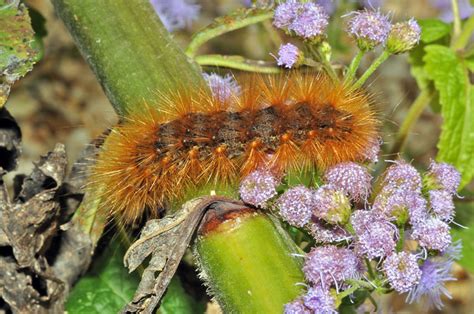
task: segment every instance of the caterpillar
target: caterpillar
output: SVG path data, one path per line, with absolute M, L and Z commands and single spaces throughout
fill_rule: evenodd
M 104 144 L 90 175 L 90 188 L 100 192 L 101 204 L 109 213 L 125 224 L 134 223 L 146 213 L 156 215 L 157 209 L 167 205 L 170 201 L 184 195 L 186 189 L 206 184 L 231 184 L 258 168 L 266 168 L 279 175 L 293 168 L 315 167 L 321 170 L 343 161 L 363 161 L 368 147 L 378 141 L 376 116 L 371 104 L 371 95 L 361 90 L 354 90 L 342 83 L 336 83 L 322 73 L 310 73 L 293 72 L 283 75 L 242 77 L 239 81 L 241 94 L 227 101 L 220 100 L 205 88 L 194 91 L 183 90 L 161 98 L 155 106 L 144 105 L 142 109 L 132 113 L 112 129 Z

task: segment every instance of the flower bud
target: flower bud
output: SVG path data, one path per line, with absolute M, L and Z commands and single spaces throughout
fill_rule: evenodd
M 420 39 L 421 33 L 421 29 L 416 20 L 412 18 L 408 21 L 397 23 L 393 25 L 387 39 L 386 48 L 390 53 L 394 54 L 398 54 L 403 53 L 410 50 L 417 45 Z

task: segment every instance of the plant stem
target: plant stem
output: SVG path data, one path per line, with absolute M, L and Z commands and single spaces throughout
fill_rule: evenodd
M 208 41 L 225 33 L 267 20 L 273 17 L 273 12 L 266 10 L 248 10 L 249 14 L 243 18 L 233 18 L 232 16 L 222 17 L 205 29 L 201 31 L 194 35 L 191 41 L 186 50 L 186 54 L 191 58 L 195 57 L 199 49 L 202 45 Z
M 208 66 L 223 67 L 245 71 L 256 72 L 260 73 L 273 74 L 280 73 L 282 70 L 278 67 L 268 65 L 268 62 L 253 60 L 246 59 L 241 56 L 228 56 L 220 55 L 214 54 L 216 55 L 202 55 L 195 57 L 195 61 L 202 66 Z
M 358 80 L 354 83 L 353 88 L 356 89 L 360 88 L 374 72 L 383 62 L 387 60 L 390 55 L 390 53 L 386 50 L 384 50 L 381 55 L 375 59 L 373 63 L 371 65 Z
M 363 56 L 364 56 L 365 52 L 366 51 L 360 50 L 359 50 L 357 54 L 354 57 L 346 73 L 345 83 L 349 83 L 354 79 L 357 69 L 358 69 Z
M 452 11 L 453 15 L 453 25 L 454 23 L 453 30 L 453 37 L 452 35 L 453 42 L 455 42 L 459 36 L 461 32 L 461 22 L 459 8 L 458 4 L 458 0 L 451 0 Z
M 302 293 L 304 278 L 301 268 L 302 258 L 294 255 L 300 251 L 283 229 L 275 224 L 262 213 L 231 210 L 232 216 L 228 216 L 217 214 L 208 215 L 216 218 L 204 218 L 205 223 L 201 225 L 195 246 L 197 261 L 202 271 L 201 276 L 206 279 L 208 287 L 213 293 L 225 313 L 281 313 L 285 303 L 291 302 Z
M 465 23 L 461 32 L 454 42 L 453 41 L 452 48 L 455 50 L 464 49 L 469 42 L 470 39 L 474 31 L 474 15 L 471 15 L 467 21 Z
M 52 0 L 56 13 L 60 16 L 74 38 L 81 52 L 95 73 L 104 90 L 115 109 L 120 115 L 124 115 L 128 112 L 142 106 L 145 102 L 151 105 L 158 103 L 160 93 L 164 93 L 186 86 L 186 88 L 203 85 L 204 81 L 200 74 L 198 67 L 190 64 L 185 55 L 171 37 L 159 19 L 148 0 L 138 0 L 134 1 L 124 0 L 105 0 L 101 1 L 91 0 Z
M 413 126 L 420 116 L 426 107 L 430 102 L 434 94 L 434 92 L 428 89 L 423 89 L 418 96 L 411 106 L 403 122 L 398 131 L 395 142 L 389 154 L 392 155 L 397 153 L 401 151 L 406 142 L 408 136 Z

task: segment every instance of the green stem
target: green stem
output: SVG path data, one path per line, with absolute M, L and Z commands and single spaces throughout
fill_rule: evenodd
M 408 136 L 413 126 L 420 116 L 426 107 L 430 102 L 434 94 L 434 92 L 428 89 L 423 89 L 420 93 L 416 99 L 411 106 L 403 122 L 398 131 L 395 142 L 390 152 L 390 155 L 396 154 L 402 150 L 406 142 Z
M 160 93 L 164 93 L 183 87 L 202 86 L 204 82 L 200 74 L 198 67 L 191 65 L 185 55 L 171 37 L 159 19 L 148 0 L 105 0 L 101 1 L 91 0 L 53 0 L 54 8 L 73 36 L 81 52 L 93 70 L 112 104 L 119 114 L 123 115 L 142 106 L 145 102 L 151 105 L 158 103 Z
M 316 57 L 322 65 L 325 71 L 334 82 L 335 82 L 339 81 L 338 77 L 332 66 L 330 62 L 326 57 L 324 53 L 320 50 L 321 46 L 320 45 L 317 49 L 312 45 L 308 47 L 310 51 L 312 55 L 312 56 Z
M 368 274 L 370 279 L 376 279 L 376 276 L 373 270 L 370 260 L 369 261 L 366 257 L 365 261 L 367 268 Z
M 201 31 L 194 35 L 191 41 L 186 50 L 186 54 L 191 58 L 195 57 L 199 49 L 202 45 L 208 41 L 225 33 L 267 20 L 273 17 L 273 12 L 266 10 L 249 10 L 249 15 L 243 18 L 236 19 L 231 17 L 225 17 L 221 18 L 207 28 Z
M 453 15 L 453 25 L 454 23 L 453 30 L 453 34 L 452 38 L 453 42 L 455 42 L 459 36 L 461 32 L 461 21 L 458 3 L 458 0 L 451 0 L 452 11 Z
M 224 313 L 282 313 L 284 304 L 292 301 L 303 292 L 304 277 L 301 269 L 302 258 L 294 255 L 300 251 L 287 234 L 267 217 L 260 213 L 245 213 L 233 211 L 227 220 L 223 217 L 217 217 L 202 226 L 195 245 L 196 255 L 199 264 L 202 271 L 201 275 L 207 282 L 208 286 L 221 306 Z
M 195 57 L 195 62 L 202 66 L 208 66 L 223 67 L 245 71 L 256 72 L 260 73 L 273 74 L 280 73 L 282 70 L 278 67 L 268 65 L 268 62 L 253 60 L 246 59 L 241 56 L 229 56 L 219 55 L 202 55 Z
M 377 57 L 371 65 L 358 80 L 354 83 L 353 88 L 356 89 L 360 88 L 374 72 L 381 64 L 387 60 L 390 55 L 390 53 L 386 50 L 384 50 L 382 54 Z
M 456 50 L 464 49 L 469 42 L 470 39 L 474 31 L 474 15 L 471 15 L 467 21 L 465 23 L 461 32 L 454 42 L 453 42 L 452 47 L 455 51 Z
M 364 56 L 365 52 L 366 51 L 360 50 L 359 50 L 357 54 L 354 57 L 346 73 L 345 83 L 350 83 L 354 78 L 356 74 L 357 69 L 358 69 L 363 56 Z

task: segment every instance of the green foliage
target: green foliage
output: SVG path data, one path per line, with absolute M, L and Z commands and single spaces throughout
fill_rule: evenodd
M 4 105 L 9 93 L 11 85 L 20 78 L 30 71 L 37 61 L 39 49 L 34 39 L 34 32 L 31 26 L 31 23 L 27 8 L 22 4 L 17 5 L 14 1 L 4 0 L 0 0 L 0 98 L 0 108 Z
M 439 151 L 437 156 L 437 160 L 453 164 L 462 173 L 462 180 L 461 187 L 469 183 L 473 176 L 474 172 L 474 113 L 473 109 L 474 93 L 469 78 L 468 70 L 463 60 L 456 55 L 454 51 L 447 47 L 439 45 L 430 45 L 425 48 L 426 54 L 423 59 L 425 63 L 425 68 L 426 73 L 434 82 L 435 87 L 439 94 L 439 99 L 441 106 L 441 113 L 444 120 L 438 145 Z
M 99 259 L 96 260 L 90 273 L 82 278 L 73 288 L 66 304 L 66 308 L 69 313 L 90 313 L 88 314 L 99 313 L 103 314 L 110 313 L 117 313 L 125 304 L 131 300 L 138 285 L 139 279 L 136 273 L 128 274 L 127 270 L 123 267 L 122 258 L 124 254 L 124 249 L 118 244 L 108 247 Z
M 205 303 L 198 303 L 188 295 L 185 291 L 178 278 L 175 276 L 172 280 L 168 287 L 168 289 L 163 299 L 160 307 L 157 313 L 164 314 L 177 314 L 200 313 L 205 313 Z
M 450 34 L 452 26 L 437 19 L 425 19 L 423 20 L 419 20 L 418 22 L 422 29 L 421 40 L 424 43 L 431 43 L 440 39 Z

